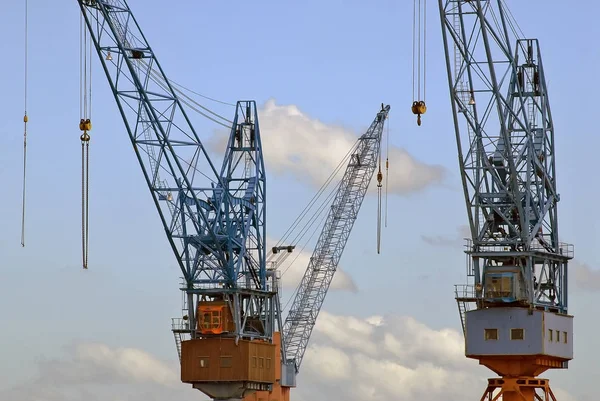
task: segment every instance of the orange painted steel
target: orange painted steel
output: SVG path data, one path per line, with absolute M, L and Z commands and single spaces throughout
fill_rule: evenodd
M 527 377 L 507 377 L 503 378 L 488 379 L 488 387 L 479 401 L 557 401 L 557 400 L 551 389 L 547 379 Z
M 289 401 L 290 397 L 290 387 L 283 387 L 280 385 L 282 372 L 281 371 L 281 335 L 278 331 L 273 334 L 273 342 L 275 345 L 275 381 L 272 386 L 272 391 L 256 391 L 244 397 L 244 401 Z
M 536 378 L 549 369 L 562 368 L 564 360 L 562 359 L 545 356 L 503 356 L 501 357 L 484 357 L 474 358 L 479 360 L 480 365 L 484 365 L 502 377 L 500 378 L 488 379 L 488 386 L 481 398 L 482 401 L 558 401 L 551 390 L 548 379 Z
M 197 309 L 197 331 L 203 334 L 220 334 L 231 329 L 230 327 L 232 319 L 229 309 L 226 303 L 222 301 L 207 301 L 199 302 Z

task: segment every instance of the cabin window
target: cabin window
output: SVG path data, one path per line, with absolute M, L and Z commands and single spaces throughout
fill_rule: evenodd
M 563 332 L 563 341 L 566 345 L 568 342 L 567 332 Z
M 484 329 L 484 336 L 486 341 L 491 340 L 498 340 L 498 329 Z
M 262 368 L 260 369 L 264 368 L 264 358 L 260 357 L 262 358 L 259 358 L 259 368 Z
M 224 368 L 228 368 L 232 367 L 232 357 L 230 356 L 221 356 L 220 359 L 220 367 Z
M 201 356 L 200 358 L 199 356 L 199 362 L 200 368 L 208 368 L 209 366 L 209 357 L 205 356 Z
M 548 330 L 549 336 L 549 341 L 552 342 L 553 340 L 553 330 L 551 329 Z
M 524 329 L 520 328 L 514 328 L 512 329 L 511 330 L 511 340 L 523 340 L 524 338 Z

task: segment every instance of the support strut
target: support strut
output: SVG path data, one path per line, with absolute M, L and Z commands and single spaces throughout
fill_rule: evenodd
M 503 378 L 496 378 L 488 379 L 488 386 L 480 400 L 481 401 L 558 401 L 550 388 L 549 380 L 541 378 L 527 377 L 505 377 Z

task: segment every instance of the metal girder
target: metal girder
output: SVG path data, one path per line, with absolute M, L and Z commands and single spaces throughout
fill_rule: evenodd
M 355 221 L 379 160 L 381 140 L 384 124 L 391 106 L 383 106 L 369 128 L 359 139 L 336 193 L 326 220 L 290 310 L 286 318 L 283 329 L 287 363 L 293 363 L 298 372 L 313 328 Z
M 266 179 L 256 105 L 254 101 L 238 101 L 221 172 L 217 171 L 174 90 L 125 0 L 77 0 L 91 36 L 158 212 L 184 278 L 189 300 L 204 290 L 219 288 L 224 289 L 221 298 L 244 303 L 234 307 L 247 308 L 258 316 L 271 315 L 273 292 L 268 290 L 265 265 L 266 211 Z M 228 294 L 226 290 L 249 289 L 259 292 L 246 297 Z M 190 326 L 194 327 L 194 301 L 188 303 Z M 237 318 L 236 332 L 240 336 L 245 330 Z M 272 324 L 261 334 L 267 338 L 272 336 Z

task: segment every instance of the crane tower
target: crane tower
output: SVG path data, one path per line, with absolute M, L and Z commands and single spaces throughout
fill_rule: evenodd
M 561 199 L 557 191 L 554 128 L 539 43 L 536 39 L 526 39 L 520 32 L 503 0 L 439 0 L 439 5 L 452 110 L 471 237 L 466 245 L 468 285 L 456 286 L 456 296 L 465 338 L 466 356 L 477 360 L 501 377 L 489 380 L 482 399 L 511 401 L 556 400 L 547 380 L 537 377 L 549 369 L 566 369 L 573 356 L 573 316 L 568 314 L 567 264 L 573 256 L 573 245 L 559 242 L 557 202 Z

